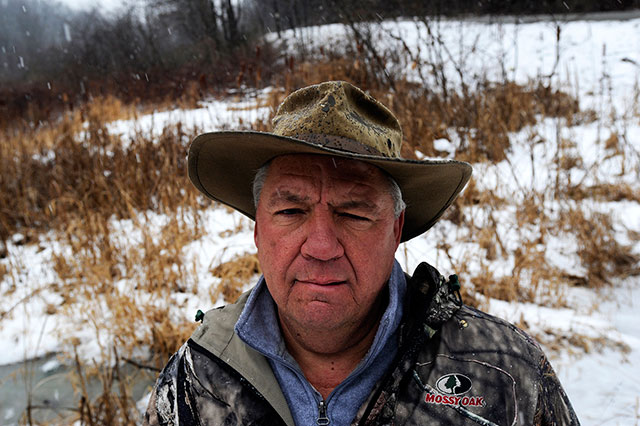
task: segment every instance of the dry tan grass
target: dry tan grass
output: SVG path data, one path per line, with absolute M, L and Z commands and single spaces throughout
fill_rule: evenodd
M 560 224 L 566 232 L 571 232 L 577 237 L 578 245 L 578 254 L 587 270 L 586 282 L 589 287 L 598 287 L 613 284 L 614 280 L 634 275 L 638 275 L 640 271 L 638 267 L 639 257 L 632 252 L 631 246 L 621 244 L 616 240 L 613 232 L 614 228 L 610 216 L 595 212 L 586 212 L 579 210 L 570 210 Z
M 242 293 L 242 289 L 250 279 L 257 274 L 261 273 L 257 255 L 252 253 L 245 253 L 217 266 L 210 271 L 214 277 L 220 278 L 220 283 L 218 287 L 210 289 L 211 298 L 212 302 L 216 302 L 221 294 L 226 303 L 234 303 Z
M 601 183 L 587 186 L 583 185 L 574 185 L 566 188 L 566 193 L 567 197 L 578 201 L 588 199 L 592 199 L 598 201 L 612 201 L 616 202 L 625 200 L 640 203 L 640 192 L 629 184 L 624 182 L 614 184 L 610 183 Z
M 183 247 L 203 235 L 199 217 L 202 206 L 207 204 L 187 182 L 185 158 L 186 145 L 193 135 L 185 133 L 181 127 L 167 128 L 157 140 L 140 137 L 126 145 L 107 131 L 104 123 L 123 116 L 127 109 L 113 98 L 105 98 L 64 116 L 58 123 L 32 128 L 28 127 L 5 129 L 1 132 L 0 215 L 0 245 L 6 258 L 5 240 L 17 232 L 23 233 L 22 244 L 38 241 L 38 234 L 50 231 L 65 250 L 52 254 L 52 265 L 60 281 L 46 287 L 61 297 L 61 303 L 46 305 L 46 313 L 67 316 L 78 329 L 92 330 L 103 354 L 97 364 L 77 359 L 75 381 L 98 379 L 105 387 L 100 395 L 90 398 L 79 384 L 80 405 L 67 421 L 78 419 L 87 424 L 134 424 L 138 417 L 126 379 L 118 370 L 124 359 L 139 358 L 141 351 L 148 351 L 151 357 L 139 361 L 159 369 L 193 331 L 196 323 L 176 317 L 177 306 L 171 295 L 198 291 L 198 286 L 190 276 L 190 265 L 183 258 Z M 58 330 L 63 347 L 71 354 L 78 343 L 75 330 Z M 145 212 L 165 213 L 167 220 L 159 231 L 151 230 Z M 129 239 L 112 226 L 121 218 L 131 221 Z M 19 273 L 2 265 L 2 274 L 12 275 Z
M 555 353 L 562 351 L 566 351 L 569 355 L 579 356 L 583 354 L 596 353 L 601 352 L 606 349 L 612 349 L 624 354 L 628 353 L 632 350 L 626 343 L 603 336 L 589 336 L 581 333 L 573 332 L 560 333 L 556 330 L 546 328 L 543 332 L 535 333 L 534 336 L 538 342 L 544 344 L 546 348 Z
M 349 81 L 368 91 L 392 110 L 403 124 L 404 137 L 407 147 L 403 153 L 408 158 L 414 158 L 414 151 L 418 150 L 429 156 L 439 155 L 433 147 L 433 141 L 440 138 L 451 138 L 455 134 L 462 142 L 455 156 L 460 159 L 473 162 L 486 161 L 498 162 L 504 159 L 506 151 L 510 147 L 509 133 L 519 131 L 525 126 L 534 124 L 542 117 L 561 117 L 572 123 L 583 122 L 592 119 L 590 112 L 579 111 L 578 101 L 565 93 L 548 87 L 539 82 L 524 87 L 511 82 L 495 83 L 480 81 L 474 90 L 463 93 L 450 92 L 447 97 L 422 85 L 399 78 L 394 81 L 394 90 L 390 91 L 389 86 L 373 76 L 363 57 L 350 59 L 329 56 L 326 60 L 296 63 L 291 59 L 289 70 L 278 86 L 284 88 L 284 93 L 272 92 L 273 111 L 285 95 L 297 88 L 329 80 L 344 80 Z M 258 130 L 268 130 L 269 126 L 263 123 Z
M 95 214 L 80 225 L 69 227 L 60 237 L 72 251 L 71 257 L 62 253 L 53 255 L 54 268 L 63 283 L 59 291 L 64 301 L 59 308 L 72 319 L 89 318 L 97 334 L 104 332 L 112 335 L 121 351 L 129 357 L 139 347 L 149 347 L 160 365 L 165 362 L 190 333 L 193 327 L 188 324 L 176 322 L 170 309 L 173 303 L 170 295 L 174 293 L 197 292 L 198 288 L 189 277 L 182 253 L 183 247 L 201 236 L 196 220 L 180 220 L 180 216 L 175 216 L 155 234 L 144 223 L 137 226 L 141 239 L 116 240 L 109 238 L 112 228 L 107 220 Z M 137 283 L 133 289 L 127 284 L 118 284 L 122 280 Z M 78 235 L 91 235 L 94 240 L 78 239 Z M 84 226 L 83 231 L 79 232 L 76 226 Z
M 113 137 L 106 129 L 104 116 L 109 117 L 96 102 L 84 112 L 66 117 L 58 125 L 40 129 L 24 129 L 14 134 L 10 131 L 2 133 L 0 147 L 2 147 L 0 184 L 4 190 L 0 194 L 0 240 L 4 240 L 17 231 L 24 229 L 38 232 L 66 227 L 75 220 L 83 221 L 86 216 L 96 213 L 104 217 L 130 218 L 139 211 L 149 210 L 167 212 L 184 205 L 193 207 L 197 205 L 196 194 L 187 183 L 184 155 L 187 141 L 194 135 L 184 133 L 180 126 L 166 130 L 157 141 L 137 137 L 126 149 L 120 140 Z M 85 130 L 78 122 L 79 115 L 88 117 Z M 90 233 L 85 237 L 90 238 L 94 233 Z M 114 102 L 107 100 L 109 106 Z

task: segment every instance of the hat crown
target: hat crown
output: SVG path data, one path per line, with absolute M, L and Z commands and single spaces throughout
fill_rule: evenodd
M 331 81 L 303 88 L 292 93 L 280 105 L 273 120 L 273 134 L 290 137 L 348 152 L 381 156 L 389 158 L 399 158 L 402 140 L 402 131 L 399 121 L 389 110 L 375 99 L 349 83 L 341 81 Z

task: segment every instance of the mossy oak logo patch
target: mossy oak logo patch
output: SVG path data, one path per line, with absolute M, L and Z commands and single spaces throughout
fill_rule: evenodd
M 472 389 L 472 381 L 467 376 L 457 373 L 451 373 L 443 376 L 438 379 L 435 385 L 437 392 L 431 393 L 427 393 L 425 399 L 425 403 L 461 406 L 485 406 L 484 396 L 476 396 L 464 395 Z
M 461 374 L 453 373 L 455 374 L 448 374 L 439 378 L 436 384 L 436 388 L 440 393 L 450 395 L 460 395 L 464 394 L 470 390 L 472 386 L 471 380 L 467 377 Z

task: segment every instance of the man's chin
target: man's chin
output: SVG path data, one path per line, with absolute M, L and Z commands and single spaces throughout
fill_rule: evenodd
M 353 315 L 349 313 L 349 308 L 341 304 L 337 304 L 326 301 L 314 300 L 306 303 L 297 310 L 299 312 L 293 312 L 290 318 L 302 328 L 306 331 L 325 332 L 334 332 L 349 323 L 353 319 Z

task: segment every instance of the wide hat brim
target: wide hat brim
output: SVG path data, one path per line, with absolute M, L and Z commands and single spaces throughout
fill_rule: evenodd
M 414 160 L 365 155 L 330 148 L 294 138 L 253 131 L 229 131 L 202 134 L 195 138 L 190 148 L 188 158 L 188 171 L 191 182 L 206 196 L 231 207 L 255 220 L 255 210 L 252 193 L 253 178 L 260 167 L 275 157 L 290 154 L 314 154 L 336 156 L 363 161 L 378 167 L 393 177 L 400 187 L 406 204 L 405 219 L 401 241 L 410 240 L 431 228 L 468 182 L 473 168 L 467 163 L 453 160 Z

